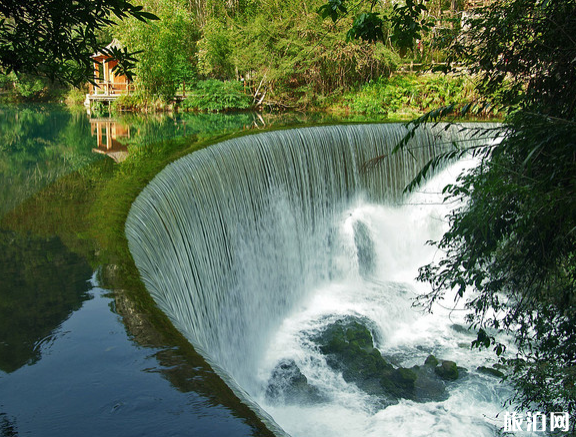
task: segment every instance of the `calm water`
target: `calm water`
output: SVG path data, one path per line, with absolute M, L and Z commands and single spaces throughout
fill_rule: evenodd
M 121 289 L 105 289 L 99 284 L 114 283 L 115 267 L 102 261 L 98 242 L 94 241 L 87 230 L 85 205 L 90 203 L 91 185 L 75 183 L 76 177 L 95 165 L 122 166 L 125 157 L 139 148 L 168 138 L 189 137 L 192 142 L 220 133 L 260 128 L 275 123 L 296 125 L 311 120 L 304 116 L 268 117 L 248 113 L 225 115 L 221 114 L 108 118 L 89 118 L 86 114 L 52 106 L 0 107 L 0 436 L 100 436 L 269 435 L 249 410 L 241 405 L 199 357 L 196 363 L 183 359 L 171 344 L 166 344 L 137 312 Z

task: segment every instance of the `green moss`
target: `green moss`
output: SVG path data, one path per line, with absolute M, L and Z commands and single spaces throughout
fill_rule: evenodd
M 417 371 L 407 368 L 398 368 L 386 374 L 381 380 L 381 384 L 389 394 L 398 398 L 404 398 L 413 399 L 415 396 L 415 383 L 418 377 Z
M 428 366 L 435 367 L 439 364 L 439 362 L 437 358 L 433 355 L 431 353 L 426 359 L 424 364 Z
M 455 362 L 447 360 L 443 360 L 439 366 L 435 368 L 436 374 L 441 378 L 445 380 L 454 380 L 458 379 L 459 375 L 459 370 Z

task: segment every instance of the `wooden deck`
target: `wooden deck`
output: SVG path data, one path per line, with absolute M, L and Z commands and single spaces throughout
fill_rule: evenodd
M 117 99 L 121 94 L 107 95 L 100 95 L 88 94 L 87 93 L 85 103 L 84 101 L 85 106 L 90 106 L 94 102 L 104 102 L 109 104 L 111 102 Z

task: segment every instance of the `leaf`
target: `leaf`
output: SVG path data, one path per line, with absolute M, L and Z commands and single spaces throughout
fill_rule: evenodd
M 384 41 L 384 33 L 383 29 L 384 23 L 378 13 L 366 12 L 360 14 L 354 21 L 351 29 L 347 32 L 346 39 L 348 41 L 355 39 L 360 39 L 369 42 Z
M 324 19 L 331 18 L 334 23 L 342 16 L 348 12 L 343 0 L 331 0 L 326 4 L 322 5 L 316 12 Z

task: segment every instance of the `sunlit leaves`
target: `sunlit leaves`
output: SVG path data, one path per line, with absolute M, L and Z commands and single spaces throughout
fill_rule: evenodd
M 179 0 L 165 0 L 161 2 L 149 1 L 143 3 L 156 15 L 161 18 L 159 21 L 147 23 L 134 19 L 125 19 L 117 25 L 117 33 L 121 42 L 137 54 L 124 52 L 116 53 L 113 57 L 127 61 L 128 65 L 133 64 L 136 58 L 138 62 L 135 69 L 136 77 L 135 88 L 137 93 L 142 93 L 169 101 L 173 98 L 178 88 L 182 87 L 183 82 L 189 83 L 194 81 L 197 72 L 195 59 L 198 31 L 193 17 Z M 119 65 L 125 66 L 121 61 Z M 129 57 L 124 59 L 125 54 Z
M 90 0 L 48 0 L 39 2 L 1 2 L 0 13 L 4 18 L 0 21 L 0 69 L 7 73 L 13 71 L 18 74 L 25 73 L 45 76 L 52 80 L 75 84 L 79 84 L 91 78 L 93 70 L 91 56 L 102 49 L 106 44 L 98 38 L 99 32 L 114 23 L 113 17 L 121 19 L 132 17 L 144 21 L 157 19 L 154 15 L 125 0 L 104 0 L 97 2 Z
M 355 13 L 356 17 L 347 35 L 347 40 L 360 39 L 371 42 L 381 41 L 386 43 L 388 38 L 387 29 L 390 24 L 392 31 L 389 41 L 401 49 L 412 48 L 416 40 L 422 38 L 422 33 L 431 30 L 431 23 L 426 16 L 427 8 L 425 4 L 428 0 L 408 0 L 403 4 L 394 4 L 391 12 L 383 16 L 378 12 L 374 12 L 375 1 L 360 2 L 351 9 L 344 5 L 344 0 L 329 0 L 329 2 L 321 6 L 317 12 L 325 19 L 329 18 L 334 22 L 349 14 Z M 369 11 L 362 11 L 362 6 L 369 7 Z

